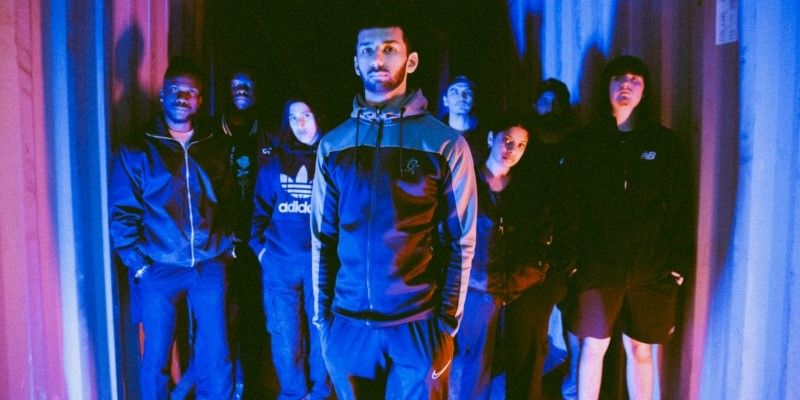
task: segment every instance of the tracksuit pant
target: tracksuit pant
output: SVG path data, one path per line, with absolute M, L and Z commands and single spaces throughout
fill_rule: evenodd
M 141 292 L 141 308 L 144 333 L 144 351 L 141 364 L 140 379 L 142 399 L 167 399 L 169 392 L 168 362 L 176 324 L 176 305 L 187 296 L 190 309 L 196 324 L 193 352 L 194 361 L 203 367 L 195 370 L 197 386 L 196 399 L 229 399 L 232 394 L 232 370 L 226 334 L 225 302 L 226 286 L 225 272 L 232 260 L 228 254 L 197 263 L 194 268 L 189 268 L 155 263 L 149 267 L 136 284 Z
M 280 388 L 278 399 L 302 399 L 309 395 L 308 399 L 323 399 L 330 398 L 333 390 L 322 355 L 319 332 L 311 323 L 313 312 L 313 297 L 310 270 L 310 266 L 297 266 L 297 268 L 285 268 L 293 266 L 262 265 L 263 299 L 267 322 L 267 328 L 271 336 L 271 345 L 272 357 Z
M 453 351 L 453 338 L 441 328 L 437 317 L 390 326 L 376 327 L 367 325 L 364 321 L 349 319 L 338 315 L 333 317 L 330 325 L 322 330 L 323 354 L 339 400 L 364 399 L 447 399 L 449 375 Z
M 503 352 L 501 336 L 504 316 L 502 303 L 488 293 L 469 289 L 465 301 L 464 312 L 458 333 L 455 338 L 455 350 L 449 392 L 449 399 L 456 399 L 487 400 L 492 398 L 493 382 L 503 372 L 501 359 Z

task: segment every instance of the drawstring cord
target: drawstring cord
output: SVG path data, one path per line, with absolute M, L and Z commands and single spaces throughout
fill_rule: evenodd
M 355 169 L 356 173 L 358 170 L 358 155 L 359 147 L 358 149 L 359 143 L 359 135 L 360 119 L 361 111 L 360 107 L 357 111 L 356 122 L 355 146 L 355 156 L 354 154 Z
M 403 119 L 405 111 L 405 106 L 400 109 L 400 115 L 399 138 L 399 150 L 400 162 L 399 160 L 400 166 L 400 179 L 402 179 L 404 175 L 403 154 Z

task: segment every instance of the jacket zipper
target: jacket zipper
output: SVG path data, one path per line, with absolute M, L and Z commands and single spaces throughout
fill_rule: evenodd
M 191 267 L 195 267 L 195 251 L 194 247 L 195 241 L 195 231 L 193 213 L 192 199 L 189 182 L 190 174 L 189 168 L 188 149 L 192 144 L 190 141 L 185 147 L 181 144 L 182 149 L 183 149 L 185 165 L 185 178 L 187 194 L 188 208 L 190 227 L 190 241 Z
M 187 192 L 188 210 L 190 226 L 190 261 L 191 259 L 190 267 L 194 268 L 196 261 L 194 244 L 195 240 L 195 231 L 193 214 L 192 199 L 190 190 L 189 177 L 190 171 L 189 171 L 188 148 L 193 144 L 204 141 L 211 137 L 211 136 L 193 142 L 191 141 L 185 146 L 179 141 L 171 137 L 149 134 L 146 135 L 156 138 L 166 139 L 177 142 L 181 147 L 183 151 L 185 168 L 185 179 Z
M 502 270 L 501 275 L 501 282 L 502 304 L 504 307 L 506 304 L 506 299 L 508 298 L 507 287 L 507 261 L 506 246 L 504 232 L 505 229 L 504 224 L 504 220 L 501 215 L 499 218 L 499 224 L 497 230 L 499 235 L 500 243 L 502 247 L 501 252 L 501 266 Z
M 383 119 L 381 119 L 378 126 L 378 131 L 376 137 L 376 143 L 374 152 L 372 182 L 370 196 L 370 207 L 368 224 L 367 247 L 367 260 L 366 283 L 368 307 L 371 312 L 373 309 L 371 291 L 371 247 L 373 231 L 373 217 L 375 202 L 378 171 L 378 166 L 380 163 L 380 150 L 384 125 Z M 369 326 L 369 321 L 367 323 Z

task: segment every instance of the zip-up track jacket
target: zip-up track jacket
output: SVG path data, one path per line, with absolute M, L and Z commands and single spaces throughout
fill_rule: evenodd
M 110 231 L 113 247 L 125 265 L 135 271 L 154 262 L 188 267 L 221 254 L 233 244 L 230 198 L 236 193 L 230 170 L 228 148 L 223 138 L 197 124 L 192 138 L 186 149 L 166 131 L 164 120 L 160 117 L 141 131 L 128 136 L 115 157 L 109 189 L 110 205 Z
M 309 222 L 311 211 L 311 192 L 315 166 L 317 145 L 309 146 L 299 142 L 292 136 L 285 144 L 273 150 L 270 158 L 260 169 L 256 180 L 254 202 L 254 210 L 250 245 L 256 255 L 263 253 L 262 266 L 270 265 L 273 271 L 281 271 L 287 268 L 309 268 L 311 261 L 311 237 L 309 227 Z
M 356 97 L 352 117 L 325 136 L 319 146 L 312 198 L 312 279 L 314 286 L 315 322 L 322 330 L 326 327 L 333 313 L 374 326 L 384 326 L 424 319 L 436 314 L 444 331 L 454 334 L 460 321 L 474 248 L 477 204 L 475 179 L 472 159 L 467 143 L 461 136 L 425 111 L 427 103 L 420 91 L 396 98 L 379 110 L 368 107 L 360 96 Z M 440 244 L 437 229 L 442 229 L 444 239 Z

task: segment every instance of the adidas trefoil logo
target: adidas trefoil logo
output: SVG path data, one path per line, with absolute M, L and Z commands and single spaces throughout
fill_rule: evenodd
M 280 174 L 280 179 L 281 187 L 294 198 L 302 199 L 311 198 L 312 184 L 308 178 L 308 173 L 306 167 L 302 166 L 294 179 L 284 174 Z
M 302 166 L 294 178 L 283 174 L 279 176 L 281 187 L 292 197 L 296 199 L 303 199 L 304 201 L 295 200 L 291 202 L 283 202 L 278 205 L 278 211 L 282 213 L 291 213 L 310 214 L 310 200 L 312 189 L 312 184 L 309 180 L 306 167 Z

